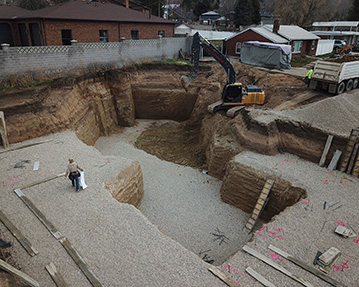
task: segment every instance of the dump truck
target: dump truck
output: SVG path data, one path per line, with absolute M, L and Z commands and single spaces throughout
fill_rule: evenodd
M 330 93 L 335 94 L 340 94 L 344 92 L 344 91 L 349 92 L 350 90 L 358 88 L 359 82 L 359 61 L 353 61 L 340 63 L 328 61 L 316 61 L 310 84 L 310 88 L 318 90 L 322 89 L 326 90 Z
M 181 77 L 181 82 L 184 88 L 187 90 L 191 81 L 196 78 L 199 68 L 199 61 L 200 49 L 201 47 L 217 61 L 225 70 L 228 76 L 227 81 L 222 92 L 222 100 L 208 106 L 208 110 L 211 114 L 221 110 L 227 110 L 227 116 L 233 117 L 246 105 L 253 105 L 264 104 L 265 100 L 265 93 L 261 88 L 255 85 L 249 85 L 244 87 L 241 83 L 236 82 L 236 75 L 233 67 L 228 58 L 224 55 L 214 46 L 197 32 L 193 37 L 192 50 L 192 62 L 194 66 L 191 73 Z

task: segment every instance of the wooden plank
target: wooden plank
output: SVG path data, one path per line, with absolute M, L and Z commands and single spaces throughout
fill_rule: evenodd
M 320 167 L 323 167 L 325 163 L 327 155 L 329 151 L 330 147 L 332 143 L 333 137 L 332 135 L 328 135 L 327 141 L 326 142 L 325 147 L 322 154 L 319 164 Z
M 321 272 L 317 269 L 295 258 L 287 253 L 272 245 L 269 245 L 269 249 L 280 255 L 288 260 L 320 278 L 333 286 L 338 287 L 346 287 L 345 285 L 329 277 Z
M 48 272 L 55 283 L 57 287 L 66 287 L 68 286 L 61 274 L 58 272 L 55 266 L 51 261 L 46 267 L 45 267 Z
M 347 168 L 348 162 L 352 153 L 352 151 L 357 140 L 358 136 L 358 130 L 354 129 L 353 128 L 349 137 L 345 151 L 343 155 L 343 158 L 341 163 L 340 170 L 341 172 L 345 172 Z
M 348 174 L 352 174 L 352 173 L 354 166 L 355 162 L 356 162 L 358 150 L 359 148 L 359 144 L 357 143 L 355 143 L 352 154 L 351 155 L 350 159 L 348 164 L 347 171 Z
M 65 173 L 64 173 L 57 175 L 48 177 L 40 180 L 38 181 L 33 182 L 23 186 L 18 189 L 23 190 L 25 190 L 23 189 L 29 188 L 36 185 L 50 181 L 56 179 L 65 175 Z
M 23 146 L 12 148 L 7 149 L 4 151 L 0 151 L 0 154 L 7 152 L 8 152 L 21 149 L 37 145 L 47 143 L 52 141 L 52 139 L 48 140 L 47 140 L 35 143 L 29 144 Z
M 334 170 L 336 168 L 337 164 L 342 152 L 338 150 L 336 150 L 335 154 L 334 154 L 332 159 L 328 167 L 329 170 Z
M 65 237 L 66 238 L 61 238 L 60 241 L 63 246 L 70 256 L 78 266 L 80 269 L 88 279 L 91 284 L 95 287 L 102 287 L 102 285 L 97 278 L 93 272 L 92 272 L 87 264 L 78 252 L 71 244 L 67 238 Z
M 250 232 L 251 232 L 261 214 L 261 213 L 265 206 L 267 198 L 274 183 L 274 180 L 270 179 L 267 179 L 261 192 L 254 207 L 251 215 L 250 218 L 245 226 L 249 231 Z M 255 220 L 253 221 L 251 223 L 251 220 Z
M 281 266 L 277 264 L 273 261 L 269 259 L 263 255 L 259 253 L 253 249 L 245 245 L 242 249 L 246 252 L 250 254 L 260 260 L 289 277 L 298 282 L 304 286 L 309 287 L 314 287 L 311 283 L 300 277 L 294 274 Z
M 221 280 L 226 284 L 231 287 L 236 287 L 240 286 L 240 285 L 231 279 L 229 278 L 219 270 L 213 266 L 211 266 L 208 268 L 208 272 L 209 271 Z
M 43 224 L 50 232 L 56 239 L 58 239 L 62 237 L 62 235 L 54 226 L 45 216 L 40 210 L 36 208 L 36 207 L 20 189 L 15 189 L 15 192 L 19 197 L 28 207 L 34 214 Z
M 28 253 L 30 256 L 34 256 L 39 253 L 38 252 L 27 239 L 13 224 L 5 215 L 1 210 L 0 213 L 0 220 L 4 225 L 13 235 L 19 242 Z
M 9 273 L 19 278 L 23 281 L 27 283 L 29 285 L 33 287 L 40 287 L 40 284 L 35 280 L 26 274 L 20 271 L 4 261 L 0 259 L 0 268 Z
M 261 275 L 254 270 L 250 267 L 247 267 L 246 270 L 246 272 L 258 281 L 263 285 L 267 287 L 276 287 L 276 286 L 266 279 Z
M 359 157 L 358 157 L 355 162 L 353 172 L 353 176 L 359 176 Z

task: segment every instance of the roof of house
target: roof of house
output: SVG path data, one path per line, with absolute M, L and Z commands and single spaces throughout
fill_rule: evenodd
M 282 37 L 277 34 L 270 31 L 262 26 L 263 27 L 250 27 L 230 37 L 226 39 L 227 41 L 237 36 L 250 30 L 260 35 L 274 43 L 283 44 L 289 43 L 288 42 L 288 40 Z
M 219 16 L 219 13 L 218 13 L 214 11 L 210 11 L 208 12 L 202 13 L 201 16 Z
M 355 35 L 359 36 L 359 32 L 351 31 L 312 31 L 310 32 L 316 35 L 325 36 L 348 36 Z
M 314 27 L 337 27 L 335 26 L 344 27 L 348 27 L 359 26 L 359 21 L 334 21 L 330 22 L 315 22 L 311 25 Z
M 17 15 L 22 14 L 28 12 L 28 10 L 16 6 L 4 5 L 0 5 L 0 19 L 12 19 L 16 17 Z
M 175 24 L 173 21 L 168 20 L 141 12 L 118 5 L 110 3 L 94 2 L 77 1 L 71 0 L 70 1 L 51 7 L 44 8 L 39 10 L 31 11 L 26 10 L 18 13 L 17 18 L 27 19 L 31 18 L 50 19 L 94 21 L 119 22 L 141 22 L 148 23 Z
M 319 37 L 312 33 L 311 33 L 304 29 L 298 26 L 292 25 L 280 25 L 280 27 L 278 33 L 281 36 L 291 41 L 298 40 L 315 40 L 319 39 Z M 263 27 L 271 31 L 273 30 L 273 25 L 264 25 Z
M 190 32 L 190 36 L 192 36 L 196 33 L 199 32 L 201 36 L 210 41 L 211 40 L 218 40 L 222 41 L 226 39 L 234 34 L 233 32 L 223 31 L 215 31 L 197 30 L 193 30 Z

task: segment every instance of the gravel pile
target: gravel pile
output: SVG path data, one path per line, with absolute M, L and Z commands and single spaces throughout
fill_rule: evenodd
M 359 286 L 359 280 L 357 273 L 359 266 L 359 237 L 351 238 L 343 238 L 333 232 L 340 223 L 351 227 L 359 236 L 359 217 L 358 204 L 359 196 L 358 192 L 359 184 L 359 179 L 348 175 L 343 181 L 344 174 L 337 171 L 330 171 L 315 164 L 303 161 L 296 157 L 286 154 L 274 156 L 260 156 L 249 151 L 236 156 L 235 160 L 253 167 L 259 170 L 282 178 L 291 182 L 295 185 L 307 189 L 308 197 L 287 209 L 279 215 L 271 222 L 265 225 L 258 225 L 252 241 L 247 245 L 295 274 L 300 276 L 316 286 L 332 286 L 276 254 L 267 248 L 271 244 L 312 266 L 315 257 L 318 251 L 324 252 L 331 247 L 337 248 L 343 253 L 333 268 L 328 275 L 347 286 Z M 258 287 L 262 285 L 249 276 L 244 270 L 249 266 L 253 268 L 276 286 L 285 286 L 298 287 L 302 285 L 279 272 L 255 258 L 243 252 L 239 252 L 222 265 L 224 269 L 228 264 L 246 276 L 239 276 L 239 282 L 245 286 Z
M 251 111 L 252 116 L 257 120 L 266 124 L 277 119 L 302 122 L 306 123 L 316 128 L 336 134 L 340 136 L 349 136 L 351 129 L 348 130 L 348 126 L 354 128 L 359 126 L 359 120 L 358 116 L 359 112 L 359 90 L 354 90 L 349 94 L 345 94 L 337 96 L 333 96 L 326 99 L 303 107 L 295 110 L 278 111 L 272 110 L 263 110 L 255 109 Z
M 34 204 L 71 243 L 77 249 L 104 286 L 223 286 L 221 282 L 207 271 L 208 264 L 173 240 L 159 231 L 146 217 L 133 206 L 119 203 L 104 189 L 103 184 L 122 169 L 130 164 L 133 160 L 118 156 L 104 156 L 96 149 L 82 143 L 73 132 L 68 131 L 28 142 L 35 142 L 52 138 L 52 142 L 15 151 L 0 154 L 1 190 L 0 208 L 28 239 L 40 253 L 34 257 L 30 257 L 14 238 L 6 231 L 4 240 L 12 240 L 14 244 L 13 257 L 22 267 L 23 271 L 39 282 L 41 286 L 55 286 L 44 267 L 52 261 L 70 286 L 83 287 L 91 285 L 60 244 L 47 230 L 14 193 L 13 189 L 49 176 L 59 174 L 65 171 L 68 157 L 72 157 L 85 169 L 87 189 L 76 193 L 69 180 L 64 177 L 23 190 L 23 191 Z M 21 168 L 14 168 L 15 164 L 24 160 L 30 160 Z M 39 171 L 33 171 L 34 161 L 40 161 Z M 0 228 L 5 231 L 5 227 L 0 223 Z M 13 146 L 27 144 L 27 141 Z
M 101 151 L 104 156 L 111 155 L 116 155 L 139 161 L 143 172 L 145 194 L 140 209 L 144 215 L 164 233 L 169 236 L 194 253 L 215 265 L 219 265 L 243 246 L 250 238 L 243 228 L 249 215 L 239 209 L 222 202 L 220 198 L 220 189 L 222 182 L 195 169 L 175 164 L 161 160 L 156 157 L 135 148 L 132 144 L 136 138 L 151 122 L 143 120 L 135 127 L 126 129 L 119 134 L 108 137 L 101 137 L 94 146 Z

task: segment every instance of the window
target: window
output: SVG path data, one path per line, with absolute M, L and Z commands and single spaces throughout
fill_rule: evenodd
M 220 24 L 221 26 L 225 26 L 226 24 L 226 20 L 224 19 L 225 20 L 220 20 Z
M 18 23 L 18 27 L 20 36 L 21 46 L 29 46 L 29 42 L 27 29 L 25 24 L 24 23 L 20 23 L 19 25 Z
M 99 30 L 99 38 L 100 42 L 108 42 L 108 30 Z
M 161 37 L 165 37 L 165 31 L 163 30 L 159 30 L 158 32 L 158 36 Z
M 134 40 L 139 40 L 139 31 L 137 30 L 131 30 L 131 39 Z
M 32 42 L 32 46 L 42 46 L 41 43 L 41 35 L 38 23 L 30 23 L 29 25 L 31 41 Z
M 293 44 L 293 53 L 300 53 L 302 49 L 303 41 L 294 41 Z
M 237 42 L 236 45 L 235 52 L 236 54 L 240 54 L 241 48 L 242 43 L 241 42 Z
M 63 45 L 71 45 L 72 35 L 72 30 L 61 30 L 62 42 Z
M 314 50 L 315 48 L 316 42 L 317 41 L 313 40 L 312 41 L 311 49 Z

